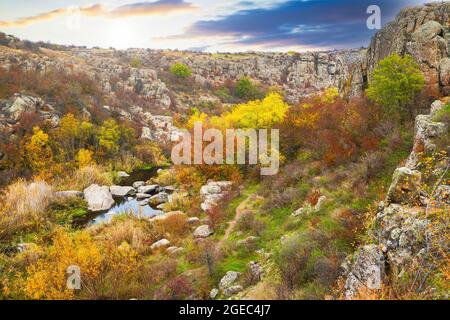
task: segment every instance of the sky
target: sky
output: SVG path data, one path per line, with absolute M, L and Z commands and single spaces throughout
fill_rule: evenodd
M 417 0 L 227 0 L 222 1 L 202 0 L 107 0 L 0 0 L 0 31 L 33 41 L 46 41 L 59 44 L 106 47 L 114 47 L 118 49 L 140 48 L 194 50 L 212 52 L 279 51 L 312 51 L 362 47 L 369 45 L 370 37 L 378 30 L 370 30 L 367 26 L 366 22 L 370 15 L 366 12 L 370 5 L 378 5 L 381 10 L 381 25 L 393 20 L 398 12 L 404 7 L 422 4 L 429 1 Z

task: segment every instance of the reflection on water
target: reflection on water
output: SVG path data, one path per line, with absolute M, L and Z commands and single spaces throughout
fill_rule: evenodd
M 138 217 L 152 218 L 153 217 L 164 214 L 163 211 L 153 209 L 149 205 L 141 206 L 136 199 L 132 199 L 128 200 L 126 199 L 115 199 L 116 203 L 111 209 L 106 212 L 92 214 L 87 218 L 89 219 L 81 221 L 83 225 L 93 225 L 101 223 L 109 223 L 113 217 L 122 214 L 132 214 Z M 145 182 L 156 175 L 158 170 L 163 167 L 154 167 L 147 169 L 138 169 L 129 174 L 129 177 L 121 179 L 118 185 L 125 186 L 130 186 L 137 181 L 143 181 Z
M 150 207 L 149 205 L 141 206 L 135 198 L 131 200 L 124 200 L 120 203 L 117 204 L 105 213 L 100 214 L 90 221 L 89 225 L 97 224 L 102 223 L 109 223 L 112 219 L 115 216 L 126 213 L 127 214 L 132 214 L 138 217 L 147 218 L 151 218 L 162 214 L 163 216 L 164 212 L 160 210 L 156 210 Z

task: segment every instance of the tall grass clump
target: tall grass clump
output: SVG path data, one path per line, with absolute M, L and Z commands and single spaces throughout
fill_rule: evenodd
M 44 222 L 47 217 L 48 213 L 47 209 L 53 197 L 52 187 L 45 182 L 40 180 L 35 180 L 31 183 L 24 180 L 19 180 L 7 188 L 2 199 L 2 209 L 0 209 L 0 239 L 5 239 L 21 231 L 35 228 Z

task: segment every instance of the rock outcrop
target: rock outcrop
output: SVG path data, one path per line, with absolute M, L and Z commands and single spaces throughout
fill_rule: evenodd
M 390 279 L 398 277 L 412 266 L 417 265 L 429 255 L 433 230 L 428 212 L 435 209 L 448 213 L 450 209 L 449 197 L 450 187 L 447 179 L 442 179 L 449 169 L 450 159 L 446 156 L 431 168 L 423 168 L 420 161 L 421 156 L 431 157 L 441 151 L 436 149 L 435 141 L 448 135 L 448 129 L 444 123 L 433 122 L 433 115 L 445 105 L 438 101 L 433 104 L 431 115 L 419 115 L 416 120 L 416 134 L 414 143 L 415 147 L 409 158 L 405 167 L 401 167 L 396 170 L 385 201 L 380 203 L 375 220 L 375 227 L 370 232 L 376 240 L 376 242 L 360 248 L 342 266 L 345 280 L 343 296 L 347 299 L 354 299 L 362 292 L 381 289 L 384 283 Z M 422 175 L 430 175 L 429 171 L 436 176 L 437 183 L 430 193 L 426 191 L 426 186 L 422 181 Z M 418 145 L 427 147 L 418 149 Z
M 101 211 L 105 211 L 111 208 L 115 202 L 110 191 L 110 188 L 106 186 L 101 186 L 94 184 L 84 190 L 84 197 L 88 205 L 88 209 L 93 212 Z
M 395 53 L 400 55 L 409 54 L 418 62 L 420 67 L 426 78 L 428 93 L 437 96 L 441 92 L 448 95 L 450 89 L 449 76 L 449 63 L 448 59 L 450 54 L 448 46 L 450 23 L 450 4 L 434 2 L 423 6 L 411 7 L 406 8 L 399 14 L 395 20 L 387 25 L 374 36 L 368 49 L 364 65 L 368 68 L 362 72 L 369 76 L 380 60 Z
M 231 190 L 233 184 L 229 181 L 221 181 L 217 182 L 213 181 L 209 181 L 206 185 L 202 186 L 200 190 L 200 195 L 203 202 L 201 204 L 201 209 L 206 212 L 210 210 L 219 204 Z

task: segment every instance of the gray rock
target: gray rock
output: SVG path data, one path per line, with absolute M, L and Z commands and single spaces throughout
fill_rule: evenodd
M 184 249 L 179 247 L 173 246 L 166 249 L 167 253 L 173 256 L 176 256 L 180 254 L 184 251 Z
M 193 236 L 196 238 L 206 238 L 212 235 L 213 233 L 209 225 L 202 225 L 195 229 Z
M 136 195 L 136 199 L 139 200 L 145 199 L 149 199 L 151 196 L 150 194 L 142 193 L 137 193 Z
M 224 297 L 228 298 L 242 291 L 243 291 L 243 287 L 240 285 L 235 285 L 224 289 L 223 292 Z
M 222 291 L 230 287 L 235 284 L 235 283 L 239 278 L 241 275 L 241 273 L 234 271 L 228 271 L 225 275 L 220 281 L 219 283 L 219 287 Z
M 147 199 L 143 199 L 145 200 L 138 201 L 138 205 L 141 206 L 147 206 L 149 204 L 149 200 Z
M 176 191 L 176 188 L 173 186 L 166 186 L 165 188 L 164 186 L 164 191 L 170 193 L 172 193 Z
M 88 210 L 95 212 L 101 211 L 105 211 L 111 208 L 114 204 L 114 200 L 108 186 L 101 186 L 94 184 L 84 190 L 84 197 L 88 205 Z
M 157 185 L 148 185 L 144 186 L 138 187 L 138 193 L 143 193 L 152 194 L 157 192 L 159 188 L 159 186 Z
M 216 288 L 213 288 L 210 293 L 210 297 L 211 299 L 215 299 L 217 296 L 219 292 L 220 291 Z
M 421 178 L 421 174 L 419 171 L 415 171 L 405 167 L 396 169 L 393 177 L 393 181 L 388 192 L 387 199 L 389 203 L 414 203 L 418 198 L 420 189 Z
M 111 186 L 110 189 L 111 194 L 115 197 L 124 197 L 128 196 L 133 195 L 137 192 L 136 191 L 133 187 L 125 186 L 117 186 L 113 185 L 115 186 Z
M 200 219 L 197 217 L 191 217 L 187 219 L 187 222 L 190 224 L 196 224 L 200 222 Z
M 164 192 L 162 192 L 160 193 L 155 195 L 151 197 L 150 197 L 149 201 L 151 204 L 156 206 L 168 202 L 168 194 Z
M 131 176 L 127 173 L 123 171 L 118 171 L 117 174 L 118 177 L 121 178 L 126 178 Z
M 152 244 L 150 248 L 152 249 L 150 250 L 155 250 L 160 249 L 164 247 L 168 247 L 170 245 L 170 241 L 166 239 L 162 239 Z
M 141 187 L 145 186 L 147 184 L 143 181 L 137 181 L 132 184 L 133 188 L 138 189 Z
M 382 281 L 384 274 L 384 264 L 385 262 L 383 252 L 375 245 L 369 245 L 359 249 L 355 254 L 353 264 L 350 269 L 351 270 L 347 277 L 344 288 L 345 292 L 345 299 L 351 299 L 355 298 L 361 289 L 377 290 L 381 289 Z

